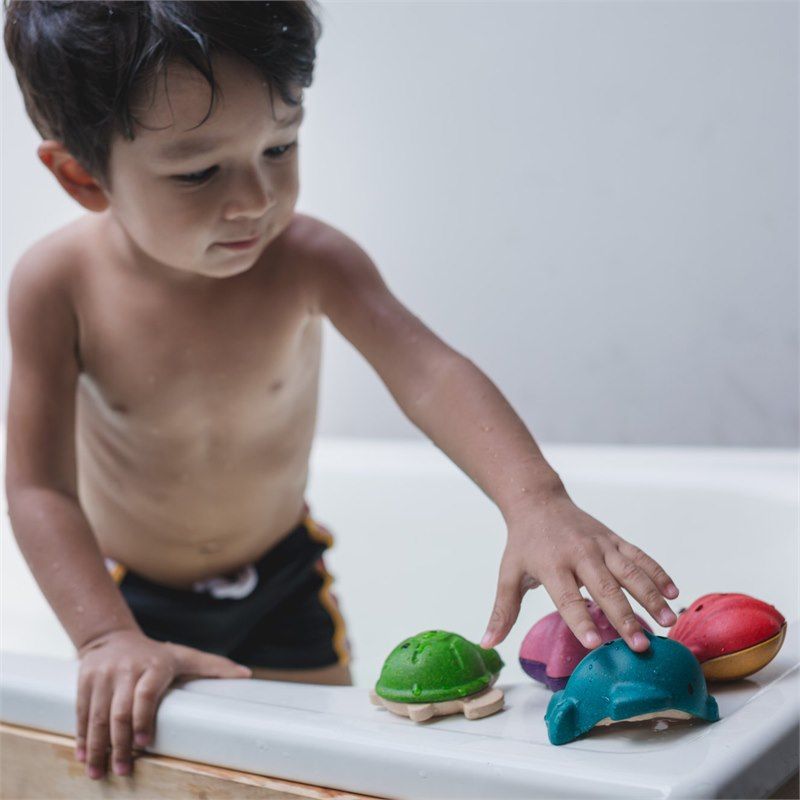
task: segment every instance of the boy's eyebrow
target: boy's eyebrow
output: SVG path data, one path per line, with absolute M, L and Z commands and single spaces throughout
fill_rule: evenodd
M 172 142 L 166 145 L 156 153 L 156 158 L 163 160 L 178 160 L 210 152 L 220 145 L 225 140 L 218 137 L 200 137 L 192 139 L 185 139 Z M 304 115 L 304 110 L 301 106 L 294 115 L 277 126 L 277 130 L 283 130 L 301 121 Z

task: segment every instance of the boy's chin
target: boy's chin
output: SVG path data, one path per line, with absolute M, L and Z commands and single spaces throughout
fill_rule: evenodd
M 233 261 L 212 265 L 206 269 L 193 271 L 199 277 L 215 278 L 220 279 L 233 276 L 238 275 L 251 269 L 255 264 L 257 258 L 253 257 L 252 258 Z
M 222 278 L 233 276 L 245 272 L 253 267 L 257 261 L 263 249 L 261 246 L 250 251 L 226 254 L 221 258 L 218 254 L 189 271 L 199 277 Z

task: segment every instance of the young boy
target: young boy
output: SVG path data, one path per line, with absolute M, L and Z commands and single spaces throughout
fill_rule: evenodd
M 89 212 L 28 248 L 13 270 L 9 292 L 9 324 L 13 357 L 8 416 L 7 496 L 15 536 L 42 590 L 76 646 L 80 658 L 76 751 L 91 778 L 104 774 L 109 746 L 114 772 L 129 774 L 133 748 L 150 742 L 158 703 L 173 680 L 192 677 L 252 677 L 349 684 L 347 639 L 322 558 L 331 536 L 312 521 L 304 497 L 317 402 L 321 323 L 326 316 L 375 368 L 405 414 L 498 504 L 509 531 L 484 647 L 502 642 L 515 622 L 524 591 L 543 584 L 570 628 L 590 648 L 600 643 L 579 588 L 585 585 L 632 649 L 648 647 L 621 587 L 626 587 L 663 626 L 676 621 L 663 598 L 679 594 L 657 562 L 576 507 L 522 422 L 484 373 L 438 338 L 390 293 L 370 258 L 356 243 L 328 224 L 296 212 L 301 91 L 311 83 L 319 25 L 309 5 L 292 2 L 6 2 L 5 43 L 31 117 L 43 138 L 37 155 L 67 192 Z

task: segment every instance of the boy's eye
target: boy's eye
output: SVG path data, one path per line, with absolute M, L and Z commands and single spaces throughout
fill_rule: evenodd
M 206 182 L 216 171 L 219 167 L 213 166 L 205 170 L 198 172 L 181 175 L 172 176 L 173 180 L 183 183 L 195 185 Z M 270 148 L 263 152 L 272 160 L 278 160 L 285 156 L 297 145 L 296 141 L 289 144 Z

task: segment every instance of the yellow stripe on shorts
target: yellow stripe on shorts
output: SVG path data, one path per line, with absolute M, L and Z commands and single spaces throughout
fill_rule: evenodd
M 112 578 L 117 585 L 121 584 L 121 583 L 124 578 L 127 571 L 126 567 L 120 563 L 114 562 L 113 566 L 110 568 L 109 572 Z
M 323 579 L 323 584 L 318 594 L 319 601 L 332 617 L 334 624 L 333 646 L 338 658 L 339 664 L 346 665 L 350 662 L 350 654 L 347 646 L 346 633 L 346 625 L 335 601 L 331 596 L 329 588 L 333 580 L 332 575 L 325 568 L 321 562 L 317 564 L 318 571 Z M 304 523 L 312 538 L 326 544 L 330 548 L 333 544 L 333 537 L 328 531 L 322 529 L 309 515 L 305 518 Z

